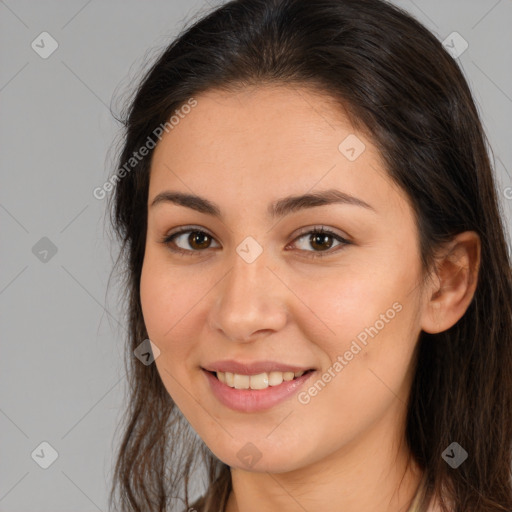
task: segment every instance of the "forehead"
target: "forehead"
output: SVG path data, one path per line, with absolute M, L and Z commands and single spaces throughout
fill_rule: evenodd
M 310 89 L 300 89 L 288 86 L 268 86 L 248 87 L 236 92 L 214 90 L 206 92 L 196 97 L 197 105 L 190 110 L 169 133 L 164 135 L 160 149 L 164 146 L 185 151 L 200 147 L 202 153 L 186 154 L 187 158 L 195 158 L 220 156 L 226 163 L 232 157 L 239 157 L 242 152 L 261 161 L 274 160 L 276 156 L 285 159 L 298 159 L 302 156 L 318 156 L 314 150 L 323 148 L 336 154 L 340 136 L 352 134 L 356 131 L 341 110 L 330 97 L 314 92 Z
M 286 86 L 257 86 L 234 92 L 212 90 L 195 97 L 197 104 L 166 133 L 156 147 L 152 160 L 149 200 L 165 188 L 173 187 L 188 192 L 208 194 L 209 191 L 222 198 L 239 195 L 270 198 L 276 190 L 276 196 L 303 193 L 314 188 L 338 187 L 351 194 L 370 196 L 372 189 L 384 201 L 389 201 L 398 191 L 394 191 L 380 154 L 370 139 L 355 129 L 340 105 L 328 96 L 309 89 Z M 353 146 L 360 155 L 353 159 L 353 152 L 346 155 L 347 146 Z

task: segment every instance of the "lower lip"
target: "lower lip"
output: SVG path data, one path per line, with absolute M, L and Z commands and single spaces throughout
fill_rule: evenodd
M 269 409 L 285 400 L 295 394 L 298 390 L 316 371 L 311 371 L 301 376 L 290 381 L 283 381 L 283 383 L 277 386 L 270 386 L 265 389 L 260 390 L 244 389 L 235 389 L 222 382 L 213 374 L 203 369 L 203 372 L 208 380 L 213 393 L 222 404 L 234 410 L 242 412 L 257 412 Z

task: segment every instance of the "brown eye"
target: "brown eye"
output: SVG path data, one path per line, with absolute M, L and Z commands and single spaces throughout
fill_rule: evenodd
M 320 250 L 329 249 L 333 244 L 332 235 L 316 233 L 312 235 L 311 234 L 309 242 L 311 246 Z
M 295 239 L 293 245 L 298 245 L 303 252 L 309 253 L 307 257 L 321 257 L 333 254 L 343 249 L 346 245 L 350 245 L 351 242 L 330 230 L 326 229 L 322 227 L 303 232 L 302 234 Z M 333 246 L 334 250 L 330 250 Z
M 211 239 L 208 234 L 199 231 L 195 231 L 190 233 L 187 240 L 191 247 L 199 249 L 203 249 L 208 247 L 210 245 Z
M 165 237 L 162 241 L 163 244 L 168 246 L 171 251 L 183 254 L 192 254 L 211 248 L 211 244 L 215 239 L 206 232 L 202 230 L 194 229 L 184 229 L 175 233 Z

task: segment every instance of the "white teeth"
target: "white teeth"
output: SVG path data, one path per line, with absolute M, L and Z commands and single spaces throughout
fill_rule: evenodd
M 290 381 L 301 376 L 305 373 L 304 371 L 294 372 L 286 372 L 272 371 L 268 373 L 262 373 L 255 375 L 244 375 L 227 372 L 216 372 L 217 378 L 222 382 L 235 389 L 254 389 L 256 390 L 265 389 L 271 386 L 278 386 L 284 381 Z
M 237 389 L 249 389 L 250 385 L 250 376 L 246 375 L 234 374 L 234 387 Z
M 268 387 L 269 387 L 269 375 L 266 373 L 260 373 L 262 374 L 254 375 L 250 376 L 250 388 L 253 389 L 264 389 Z
M 228 386 L 233 387 L 234 387 L 234 374 L 229 372 L 225 372 L 225 382 Z M 220 373 L 222 372 L 217 372 Z
M 269 385 L 271 386 L 275 386 L 280 385 L 283 381 L 283 372 L 273 371 L 269 373 Z

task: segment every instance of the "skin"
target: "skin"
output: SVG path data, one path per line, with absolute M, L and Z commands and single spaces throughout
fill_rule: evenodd
M 149 336 L 162 352 L 155 362 L 166 389 L 199 436 L 219 459 L 230 466 L 233 486 L 226 512 L 279 511 L 406 511 L 423 475 L 413 463 L 407 464 L 409 453 L 403 440 L 407 399 L 413 375 L 411 361 L 420 330 L 439 332 L 449 328 L 465 313 L 475 290 L 480 254 L 479 236 L 472 232 L 461 233 L 439 255 L 438 274 L 423 282 L 415 217 L 405 192 L 391 182 L 379 153 L 369 137 L 354 128 L 338 106 L 311 90 L 266 85 L 231 93 L 212 91 L 196 96 L 198 104 L 158 143 L 152 160 L 148 201 L 147 239 L 141 279 L 141 304 Z M 299 402 L 296 396 L 268 410 L 256 413 L 236 412 L 217 402 L 200 367 L 219 359 L 250 361 L 267 359 L 318 369 L 315 382 L 366 328 L 373 325 L 397 302 L 403 307 L 307 405 Z M 297 211 L 277 220 L 267 216 L 267 204 L 282 197 L 336 188 L 369 203 L 375 211 L 350 204 L 330 204 Z M 155 195 L 167 190 L 198 194 L 219 205 L 223 220 L 170 202 L 149 207 Z M 160 240 L 173 229 L 190 225 L 211 235 L 210 248 L 190 244 L 189 232 L 174 242 L 191 254 L 175 254 Z M 353 243 L 342 246 L 334 237 L 316 245 L 298 229 L 325 226 Z M 337 147 L 349 134 L 355 134 L 366 146 L 361 155 L 351 162 Z M 249 235 L 264 249 L 256 260 L 248 264 L 235 249 Z M 256 446 L 262 458 L 250 467 L 236 455 L 248 442 Z M 313 258 L 311 254 L 331 252 L 328 256 Z

